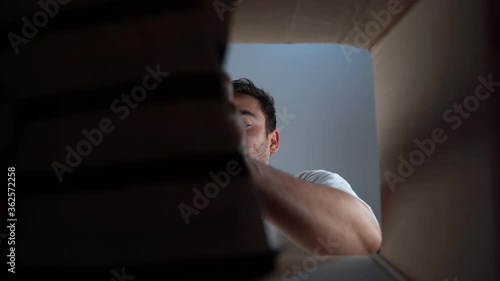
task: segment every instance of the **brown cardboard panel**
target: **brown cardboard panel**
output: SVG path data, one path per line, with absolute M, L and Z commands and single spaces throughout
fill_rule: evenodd
M 159 184 L 136 186 L 111 190 L 50 195 L 20 201 L 25 207 L 18 210 L 18 216 L 23 218 L 24 223 L 19 225 L 18 239 L 24 243 L 18 247 L 19 264 L 26 266 L 31 264 L 46 265 L 71 265 L 86 266 L 124 264 L 163 263 L 186 258 L 265 253 L 269 251 L 261 220 L 260 213 L 256 208 L 253 187 L 247 177 L 235 175 L 231 177 L 227 186 L 219 189 L 218 195 L 209 199 L 205 207 L 195 207 L 193 200 L 195 196 L 194 188 L 203 194 L 205 185 L 215 182 L 207 174 L 205 180 L 187 180 L 173 185 Z M 190 215 L 188 225 L 178 208 L 181 203 L 197 209 L 199 213 Z M 238 169 L 242 170 L 243 164 L 239 163 Z
M 108 22 L 99 22 L 89 25 L 84 20 L 81 26 L 67 27 L 64 21 L 53 25 L 48 24 L 46 29 L 40 28 L 35 37 L 18 46 L 18 53 L 8 41 L 5 52 L 0 51 L 0 83 L 6 95 L 19 97 L 62 92 L 69 92 L 80 89 L 111 85 L 141 78 L 146 75 L 145 68 L 159 65 L 164 72 L 217 72 L 223 58 L 228 31 L 229 20 L 221 20 L 210 1 L 199 1 L 195 9 L 182 10 L 175 12 L 170 12 L 147 14 L 136 17 L 114 18 Z M 65 29 L 59 30 L 59 26 Z
M 489 1 L 433 1 L 425 0 L 418 2 L 392 30 L 372 48 L 375 69 L 376 111 L 381 163 L 381 178 L 383 243 L 380 254 L 411 280 L 478 279 L 498 280 L 498 217 L 499 199 L 496 193 L 499 184 L 497 155 L 498 145 L 492 110 L 496 101 L 492 96 L 479 103 L 478 108 L 463 116 L 453 112 L 455 104 L 463 104 L 466 97 L 471 105 L 477 90 L 481 96 L 490 92 L 479 77 L 486 79 L 492 74 L 494 82 L 500 80 L 493 71 L 491 60 L 491 36 L 488 25 Z M 418 160 L 419 146 L 415 143 L 432 137 L 433 132 L 441 132 L 440 143 L 435 143 L 435 149 L 428 148 L 427 154 L 422 153 L 424 161 Z M 410 155 L 414 157 L 414 171 L 397 170 L 402 162 L 410 159 Z M 402 180 L 392 185 L 385 179 L 390 171 Z
M 370 256 L 335 256 L 327 257 L 325 261 L 320 261 L 314 258 L 313 254 L 305 255 L 301 255 L 294 253 L 285 252 L 278 258 L 275 270 L 271 273 L 255 281 L 267 281 L 303 279 L 312 281 L 327 280 L 362 281 L 368 280 L 373 281 L 401 281 L 392 276 L 383 268 Z M 318 267 L 311 267 L 311 260 L 316 260 Z M 301 272 L 297 274 L 294 270 L 301 267 Z
M 493 35 L 491 38 L 491 47 L 492 55 L 490 59 L 493 65 L 493 72 L 497 74 L 498 78 L 500 75 L 500 37 L 494 34 L 500 34 L 500 17 L 498 17 L 497 13 L 500 9 L 500 1 L 490 1 L 489 21 L 490 25 L 488 31 Z M 495 136 L 498 144 L 500 141 L 500 130 L 497 128 L 500 128 L 500 115 L 498 110 L 493 110 L 493 127 L 496 128 L 495 132 Z M 493 152 L 496 157 L 496 161 L 494 163 L 496 167 L 500 166 L 500 149 Z M 500 201 L 500 188 L 498 188 L 493 190 L 491 196 L 499 201 Z M 500 229 L 500 209 L 498 206 L 494 212 L 496 213 L 497 223 L 497 229 Z M 497 92 L 497 96 L 496 101 L 492 104 L 493 108 L 499 108 L 500 104 Z M 497 261 L 500 261 L 500 251 L 497 250 L 496 257 L 493 258 Z M 497 267 L 497 276 L 500 276 L 500 268 Z M 500 248 L 498 245 L 497 249 Z
M 14 106 L 11 104 L 6 104 L 8 103 L 2 104 L 0 102 L 0 125 L 2 129 L 3 127 L 2 137 L 0 141 L 1 154 L 8 152 L 4 149 L 13 142 L 14 134 L 14 125 L 12 121 L 13 119 Z
M 115 10 L 110 12 L 116 13 L 125 6 L 136 7 L 136 9 L 140 9 L 155 3 L 159 7 L 165 7 L 166 11 L 177 12 L 186 12 L 200 7 L 204 1 L 202 0 L 191 0 L 179 2 L 175 1 L 158 4 L 153 1 L 145 1 L 139 4 L 138 2 L 127 0 L 113 0 L 109 1 L 97 0 L 19 0 L 21 1 L 3 2 L 0 5 L 0 26 L 7 23 L 23 23 L 22 17 L 26 17 L 29 21 L 33 22 L 33 18 L 37 18 L 36 21 L 43 21 L 42 12 L 48 15 L 49 21 L 53 18 L 57 17 L 62 12 L 84 8 L 94 8 L 105 5 L 114 6 Z
M 231 34 L 230 41 L 234 43 L 335 43 L 351 45 L 363 48 L 369 48 L 391 28 L 417 0 L 374 0 L 370 1 L 358 0 L 352 1 L 338 0 L 334 1 L 322 0 L 305 1 L 299 0 L 291 1 L 279 0 L 269 1 L 257 0 L 255 1 L 244 1 L 236 8 Z
M 16 168 L 28 171 L 50 169 L 53 162 L 66 163 L 66 158 L 69 153 L 67 147 L 77 152 L 87 150 L 87 148 L 79 148 L 81 143 L 91 141 L 90 138 L 98 139 L 97 134 L 102 133 L 101 142 L 97 145 L 92 145 L 92 150 L 88 156 L 84 156 L 79 167 L 87 167 L 97 165 L 112 165 L 126 162 L 162 158 L 172 158 L 181 156 L 185 154 L 228 152 L 236 151 L 239 145 L 239 141 L 235 131 L 229 129 L 229 109 L 224 104 L 217 100 L 211 101 L 195 101 L 170 103 L 162 105 L 148 104 L 138 104 L 137 108 L 129 110 L 129 114 L 125 116 L 123 110 L 116 114 L 110 110 L 106 112 L 81 114 L 73 115 L 62 118 L 37 121 L 27 124 L 18 145 L 18 153 L 15 164 Z M 101 125 L 104 119 L 110 119 L 106 121 L 105 130 Z M 105 131 L 109 128 L 113 130 L 109 134 Z
M 28 43 L 17 55 L 12 52 L 1 58 L 3 62 L 0 71 L 0 82 L 7 96 L 21 97 L 55 93 L 111 85 L 134 79 L 140 79 L 148 74 L 145 69 L 148 65 L 154 69 L 157 64 L 163 72 L 211 71 L 215 72 L 220 64 L 215 47 L 215 42 L 208 40 L 204 30 L 179 15 L 174 17 L 162 17 L 149 19 L 142 22 L 117 23 L 112 25 L 104 25 L 98 28 L 80 30 L 62 34 L 54 33 Z

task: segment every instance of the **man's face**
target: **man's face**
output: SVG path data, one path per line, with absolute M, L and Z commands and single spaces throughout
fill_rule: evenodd
M 248 156 L 256 160 L 269 164 L 270 160 L 270 155 L 277 152 L 279 144 L 279 135 L 277 131 L 275 131 L 268 135 L 266 132 L 266 122 L 264 113 L 262 111 L 259 101 L 252 96 L 241 94 L 234 94 L 234 103 L 237 111 L 241 113 L 243 123 L 246 129 L 246 133 L 247 137 L 246 142 Z

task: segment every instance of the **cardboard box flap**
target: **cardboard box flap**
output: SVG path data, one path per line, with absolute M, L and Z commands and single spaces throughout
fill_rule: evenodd
M 346 1 L 337 0 L 333 1 L 322 0 L 300 1 L 302 0 L 290 1 L 280 0 L 272 1 L 256 0 L 254 1 L 244 1 L 236 8 L 231 34 L 230 41 L 234 43 L 336 43 L 355 46 L 363 48 L 369 48 L 385 34 L 405 13 L 416 1 L 380 0 L 364 1 L 360 0 Z

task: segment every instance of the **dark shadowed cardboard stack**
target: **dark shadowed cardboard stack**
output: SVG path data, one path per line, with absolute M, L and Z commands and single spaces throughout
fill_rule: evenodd
M 111 280 L 128 275 L 143 280 L 235 279 L 245 272 L 243 279 L 256 277 L 273 269 L 274 255 L 267 243 L 245 161 L 238 150 L 240 140 L 228 118 L 236 113 L 223 98 L 221 67 L 227 43 L 229 21 L 220 19 L 211 1 L 74 1 L 20 2 L 2 3 L 0 27 L 2 31 L 0 79 L 2 119 L 2 163 L 16 168 L 16 236 L 16 277 L 20 280 L 48 279 L 53 280 Z M 44 24 L 43 12 L 48 18 Z

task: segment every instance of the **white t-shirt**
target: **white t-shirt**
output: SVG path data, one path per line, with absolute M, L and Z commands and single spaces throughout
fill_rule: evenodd
M 357 198 L 371 211 L 372 215 L 376 218 L 370 206 L 360 198 L 358 196 L 351 187 L 348 182 L 339 175 L 338 174 L 323 170 L 309 170 L 298 173 L 295 177 L 305 181 L 317 184 L 325 185 L 345 192 Z M 273 225 L 265 220 L 264 225 L 267 237 L 271 247 L 275 249 L 278 249 L 283 247 L 290 246 L 291 242 Z

